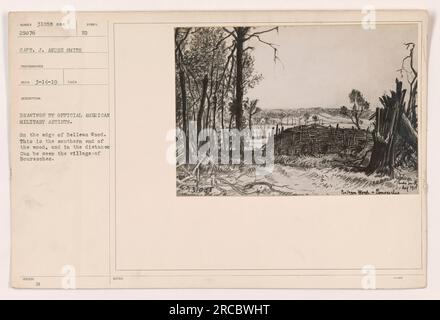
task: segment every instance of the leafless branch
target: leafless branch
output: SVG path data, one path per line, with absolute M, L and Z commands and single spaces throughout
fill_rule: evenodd
M 245 41 L 249 40 L 250 38 L 255 37 L 262 34 L 268 33 L 274 30 L 279 31 L 279 27 L 277 26 L 278 27 L 273 27 L 273 28 L 258 32 L 255 32 L 250 35 L 246 38 L 245 37 Z
M 216 44 L 212 50 L 213 51 L 219 50 L 218 49 L 223 42 L 232 36 L 233 36 L 233 33 L 228 33 L 228 34 L 220 39 Z M 230 47 L 232 46 L 228 47 L 228 48 L 232 48 Z
M 403 78 L 403 73 L 405 72 L 407 79 L 407 80 L 410 84 L 412 86 L 416 80 L 418 76 L 418 74 L 414 67 L 413 62 L 413 56 L 415 45 L 414 43 L 404 43 L 404 46 L 410 51 L 408 55 L 403 58 L 401 64 L 401 68 L 397 70 L 401 75 Z M 412 70 L 408 70 L 405 66 L 405 62 L 409 59 L 410 61 L 410 69 Z M 412 79 L 409 78 L 413 75 Z
M 233 37 L 234 37 L 235 40 L 236 38 L 236 34 L 235 36 L 234 32 L 231 31 L 224 27 L 222 29 L 227 33 Z
M 259 42 L 260 42 L 267 45 L 273 49 L 274 53 L 274 62 L 281 61 L 278 56 L 278 50 L 277 46 L 279 46 L 279 45 L 269 42 L 262 40 L 259 35 L 255 35 L 255 36 Z

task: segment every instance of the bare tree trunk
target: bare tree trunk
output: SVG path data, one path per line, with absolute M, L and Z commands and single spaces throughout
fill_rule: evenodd
M 229 128 L 228 126 L 229 130 L 229 132 L 232 128 L 232 121 L 234 120 L 234 116 L 231 114 L 229 122 Z
M 354 114 L 355 120 L 355 125 L 358 130 L 362 129 L 361 128 L 360 126 L 359 115 L 360 117 L 359 112 L 355 112 L 355 116 Z
M 205 123 L 204 127 L 208 128 L 209 126 L 210 113 L 210 109 L 211 103 L 209 95 L 206 100 L 207 100 L 207 107 L 206 112 Z
M 179 73 L 180 86 L 181 92 L 182 117 L 183 119 L 183 131 L 185 135 L 185 146 L 186 162 L 184 163 L 187 163 L 189 151 L 188 140 L 188 131 L 187 127 L 188 123 L 187 114 L 187 103 L 186 90 L 185 79 L 185 75 L 183 70 L 182 69 Z
M 243 105 L 242 107 L 243 101 L 243 51 L 244 47 L 245 35 L 246 31 L 244 27 L 237 27 L 236 30 L 236 87 L 235 116 L 236 128 L 241 131 L 242 123 L 242 117 L 243 109 L 242 111 Z
M 416 80 L 415 82 L 411 87 L 410 96 L 409 107 L 408 105 L 409 111 L 409 118 L 411 122 L 413 128 L 417 130 L 418 125 L 417 106 L 417 90 L 418 84 Z
M 250 110 L 249 115 L 249 120 L 248 118 L 249 125 L 249 129 L 252 130 L 252 110 Z
M 200 105 L 197 117 L 197 135 L 199 134 L 202 129 L 202 123 L 204 110 L 204 106 L 207 94 L 208 77 L 206 74 L 205 76 L 202 83 L 202 93 L 201 98 Z
M 214 96 L 213 101 L 213 122 L 212 127 L 215 131 L 216 129 L 216 121 L 217 105 L 217 96 Z
M 227 95 L 228 90 L 229 90 L 232 78 L 235 62 L 234 58 L 232 57 L 231 67 L 230 70 L 227 83 L 226 85 L 226 89 L 224 86 L 222 89 L 221 108 L 221 113 L 222 129 L 226 128 L 225 127 L 224 125 L 224 121 L 225 101 L 225 94 Z M 229 130 L 231 129 L 229 125 Z
M 406 48 L 409 50 L 409 54 L 402 61 L 402 66 L 400 70 L 403 76 L 403 71 L 408 72 L 404 66 L 405 60 L 409 59 L 411 72 L 413 76 L 412 80 L 408 80 L 410 88 L 409 95 L 409 99 L 407 107 L 406 114 L 408 118 L 411 122 L 413 128 L 417 129 L 418 124 L 417 113 L 417 91 L 418 73 L 414 66 L 414 55 L 415 43 L 405 43 Z
M 224 128 L 224 103 L 222 100 L 221 111 L 221 126 L 223 130 Z

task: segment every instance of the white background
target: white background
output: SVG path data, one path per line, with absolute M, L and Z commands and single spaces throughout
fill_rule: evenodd
M 194 0 L 190 3 L 179 0 L 159 0 L 155 1 L 135 0 L 72 0 L 68 1 L 54 0 L 16 0 L 12 1 L 0 0 L 1 19 L 0 84 L 0 299 L 7 299 L 99 299 L 104 298 L 115 299 L 119 298 L 128 299 L 301 299 L 324 299 L 328 298 L 343 299 L 381 299 L 385 298 L 402 299 L 415 298 L 419 299 L 440 298 L 440 176 L 439 172 L 440 150 L 437 145 L 440 134 L 440 92 L 438 88 L 440 84 L 440 30 L 436 20 L 440 12 L 440 2 L 436 0 L 336 0 L 332 1 L 316 0 L 299 1 L 285 0 L 258 1 L 254 0 L 224 0 L 218 1 Z M 18 290 L 9 288 L 9 261 L 10 229 L 9 194 L 8 135 L 8 118 L 7 79 L 8 75 L 7 66 L 7 15 L 9 11 L 49 11 L 60 10 L 67 5 L 73 5 L 78 11 L 151 10 L 278 10 L 311 9 L 346 9 L 361 10 L 363 6 L 371 5 L 379 9 L 427 9 L 430 13 L 430 25 L 428 99 L 428 288 L 413 290 L 379 290 L 375 291 L 353 290 L 216 290 L 156 290 L 67 290 Z

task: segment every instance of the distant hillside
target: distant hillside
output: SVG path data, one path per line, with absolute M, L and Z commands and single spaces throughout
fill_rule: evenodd
M 344 116 L 340 112 L 340 108 L 327 108 L 316 107 L 312 108 L 284 109 L 264 109 L 256 116 L 256 120 L 264 123 L 268 125 L 276 125 L 278 124 L 287 127 L 305 124 L 306 121 L 304 115 L 309 113 L 309 118 L 306 122 L 310 124 L 316 122 L 322 125 L 330 125 L 334 126 L 339 125 L 339 127 L 351 128 L 353 124 L 349 118 Z M 374 113 L 374 111 L 370 110 L 363 114 L 361 118 L 363 123 L 360 125 L 364 129 L 368 128 L 371 124 L 369 119 Z M 313 119 L 315 115 L 318 119 Z

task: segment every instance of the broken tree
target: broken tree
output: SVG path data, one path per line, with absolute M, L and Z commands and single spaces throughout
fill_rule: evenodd
M 379 98 L 384 108 L 377 108 L 375 116 L 375 128 L 372 133 L 374 142 L 370 162 L 366 170 L 367 174 L 377 173 L 394 177 L 394 168 L 396 156 L 396 145 L 399 138 L 413 148 L 414 152 L 417 152 L 417 142 L 418 140 L 417 133 L 412 126 L 410 121 L 405 114 L 405 100 L 406 90 L 402 88 L 402 82 L 396 79 L 396 91 L 391 91 L 391 95 L 385 95 Z

